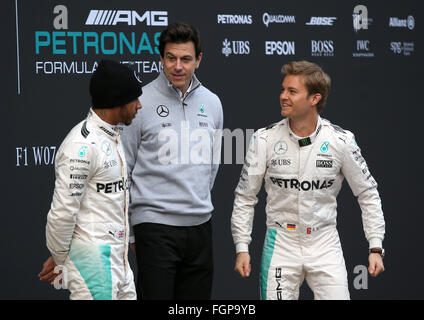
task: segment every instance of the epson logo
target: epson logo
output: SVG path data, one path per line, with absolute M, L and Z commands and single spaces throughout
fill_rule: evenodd
M 303 191 L 315 190 L 324 189 L 330 188 L 333 184 L 334 183 L 334 179 L 319 181 L 321 180 L 305 181 L 299 181 L 296 179 L 289 179 L 270 177 L 270 181 L 271 180 L 273 184 L 277 185 L 281 188 L 302 190 Z
M 252 24 L 252 16 L 250 15 L 240 15 L 222 14 L 218 14 L 217 16 L 217 20 L 218 24 Z
M 315 26 L 333 26 L 334 22 L 337 18 L 338 17 L 311 17 L 309 22 L 306 23 L 306 25 Z
M 316 167 L 325 168 L 332 168 L 333 166 L 333 160 L 316 160 Z
M 84 188 L 84 184 L 72 183 L 69 185 L 70 190 L 71 189 L 82 189 Z
M 293 41 L 265 41 L 265 54 L 268 55 L 272 55 L 276 54 L 281 56 L 282 55 L 295 55 L 295 42 Z
M 333 40 L 311 40 L 311 55 L 314 56 L 333 56 L 334 54 L 334 44 Z
M 85 23 L 87 25 L 116 25 L 119 23 L 124 23 L 133 26 L 139 23 L 145 22 L 149 26 L 168 26 L 168 11 L 146 11 L 140 16 L 137 11 L 131 10 L 91 10 Z

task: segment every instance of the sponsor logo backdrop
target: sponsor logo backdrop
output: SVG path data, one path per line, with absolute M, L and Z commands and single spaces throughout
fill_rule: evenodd
M 302 1 L 278 3 L 273 1 L 230 3 L 187 1 L 182 5 L 174 1 L 69 1 L 34 1 L 14 0 L 1 3 L 4 45 L 1 49 L 1 81 L 4 134 L 1 162 L 4 175 L 1 191 L 3 203 L 2 212 L 1 268 L 2 280 L 0 299 L 65 299 L 69 295 L 63 290 L 57 290 L 38 280 L 37 274 L 48 254 L 45 244 L 45 224 L 54 186 L 54 157 L 61 142 L 70 129 L 85 117 L 90 106 L 88 81 L 100 58 L 116 59 L 135 69 L 145 85 L 159 73 L 158 38 L 161 31 L 170 22 L 181 20 L 190 22 L 199 28 L 203 39 L 204 56 L 197 74 L 202 83 L 221 98 L 224 110 L 225 128 L 232 130 L 240 129 L 246 133 L 280 120 L 279 94 L 282 78 L 280 71 L 283 64 L 293 60 L 306 59 L 320 64 L 332 77 L 332 91 L 322 116 L 346 129 L 353 131 L 379 187 L 387 223 L 387 236 L 384 243 L 387 253 L 385 260 L 387 271 L 377 279 L 369 279 L 366 290 L 360 286 L 354 286 L 357 266 L 367 265 L 367 246 L 362 229 L 359 207 L 346 184 L 339 197 L 338 225 L 347 266 L 351 298 L 357 299 L 424 298 L 421 286 L 423 282 L 420 231 L 424 221 L 418 200 L 422 193 L 421 180 L 416 173 L 421 171 L 421 163 L 417 155 L 421 144 L 420 120 L 422 115 L 420 93 L 422 78 L 418 72 L 420 64 L 423 14 L 418 9 L 418 1 Z M 239 179 L 242 162 L 233 160 L 221 165 L 213 192 L 215 211 L 213 216 L 215 269 L 213 299 L 258 299 L 260 258 L 265 232 L 265 194 L 262 189 L 256 212 L 251 252 L 253 272 L 249 279 L 242 279 L 233 272 L 235 257 L 230 228 L 234 189 Z M 301 290 L 301 298 L 310 299 L 313 295 L 304 285 Z M 130 253 L 131 265 L 136 273 L 135 257 Z M 330 161 L 321 161 L 318 166 L 331 166 Z

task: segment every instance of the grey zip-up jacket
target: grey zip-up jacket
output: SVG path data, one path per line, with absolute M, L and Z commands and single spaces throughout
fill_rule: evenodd
M 140 99 L 142 107 L 130 126 L 122 128 L 122 140 L 127 161 L 128 176 L 131 180 L 130 195 L 130 212 L 131 226 L 147 222 L 178 226 L 190 226 L 202 224 L 210 219 L 213 208 L 210 193 L 219 167 L 223 119 L 222 106 L 219 97 L 200 84 L 197 78 L 193 76 L 190 90 L 181 98 L 180 92 L 172 85 L 162 71 L 158 77 L 143 88 L 143 93 Z

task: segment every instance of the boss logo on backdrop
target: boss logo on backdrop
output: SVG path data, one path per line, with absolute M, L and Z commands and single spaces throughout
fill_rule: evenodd
M 314 56 L 334 56 L 334 41 L 332 40 L 311 40 L 311 55 Z

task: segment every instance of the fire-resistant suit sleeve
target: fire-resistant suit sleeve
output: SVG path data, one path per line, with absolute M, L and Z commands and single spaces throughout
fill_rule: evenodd
M 257 195 L 261 188 L 264 175 L 266 171 L 266 137 L 258 131 L 251 138 L 250 144 L 242 170 L 239 182 L 235 190 L 235 197 L 231 221 L 232 234 L 236 249 L 236 253 L 243 252 L 248 252 L 248 247 L 251 241 L 251 234 L 253 226 L 254 208 L 258 200 Z
M 213 135 L 212 158 L 211 168 L 210 183 L 210 190 L 212 190 L 214 183 L 219 167 L 221 156 L 222 135 L 223 123 L 223 114 L 222 105 L 218 97 L 218 114 Z
M 46 244 L 57 265 L 63 265 L 68 254 L 81 202 L 83 199 L 87 184 L 93 174 L 93 167 L 95 167 L 95 162 L 94 148 L 88 144 L 70 142 L 61 146 L 56 156 L 55 163 L 55 173 L 56 179 L 54 192 L 50 210 L 47 217 L 46 234 Z
M 380 197 L 377 188 L 377 184 L 371 174 L 364 158 L 362 157 L 360 149 L 356 143 L 354 135 L 349 131 L 346 141 L 346 146 L 342 168 L 342 172 L 357 199 L 362 212 L 362 218 L 365 235 L 369 243 L 370 248 L 378 247 L 382 249 L 382 242 L 384 238 L 385 230 L 385 224 Z
M 132 173 L 137 160 L 141 139 L 142 132 L 141 127 L 141 115 L 139 114 L 133 121 L 130 126 L 123 126 L 122 129 L 121 139 L 125 155 L 127 167 L 127 172 L 130 188 L 132 184 Z M 134 227 L 130 226 L 130 232 L 129 239 L 130 243 L 135 243 L 135 238 L 133 232 L 133 228 Z M 131 215 L 131 212 L 128 213 Z M 131 203 L 131 197 L 130 200 Z

